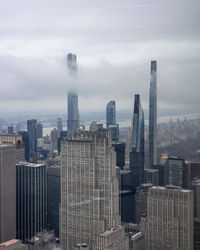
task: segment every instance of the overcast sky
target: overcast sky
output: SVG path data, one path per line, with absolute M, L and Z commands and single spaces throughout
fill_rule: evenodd
M 78 0 L 74 1 L 64 0 L 0 0 L 0 84 L 1 90 L 0 111 L 12 111 L 43 110 L 62 111 L 67 110 L 67 91 L 74 88 L 79 94 L 79 111 L 87 111 L 104 110 L 107 102 L 113 99 L 117 101 L 117 110 L 132 110 L 134 94 L 140 94 L 144 108 L 148 108 L 150 60 L 157 60 L 158 76 L 158 107 L 162 109 L 170 109 L 174 111 L 200 112 L 200 0 L 194 0 L 94 0 Z M 66 54 L 70 52 L 77 54 L 78 64 L 78 74 L 76 78 L 70 78 L 67 68 Z

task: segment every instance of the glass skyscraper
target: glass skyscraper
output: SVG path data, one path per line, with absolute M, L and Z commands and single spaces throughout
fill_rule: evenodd
M 151 61 L 151 77 L 150 84 L 149 103 L 149 167 L 152 168 L 152 166 L 157 164 L 157 62 L 155 61 Z
M 144 114 L 142 106 L 141 107 L 140 97 L 139 95 L 135 95 L 134 109 L 133 120 L 131 135 L 130 152 L 130 170 L 133 171 L 134 181 L 135 188 L 144 182 Z
M 116 110 L 115 101 L 113 100 L 111 101 L 107 104 L 106 111 L 106 125 L 108 129 L 109 125 L 113 125 L 116 124 Z

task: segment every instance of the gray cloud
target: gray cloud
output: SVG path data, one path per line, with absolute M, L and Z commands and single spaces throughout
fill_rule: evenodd
M 68 89 L 76 89 L 79 94 L 79 102 L 82 110 L 103 110 L 110 99 L 116 99 L 118 109 L 131 109 L 133 104 L 133 95 L 137 93 L 141 94 L 143 106 L 148 107 L 149 71 L 151 59 L 156 59 L 158 63 L 158 107 L 179 110 L 183 109 L 198 110 L 200 103 L 198 94 L 200 90 L 199 84 L 200 74 L 198 69 L 200 62 L 200 35 L 199 18 L 200 4 L 199 0 L 187 0 L 167 1 L 155 0 L 149 1 L 129 0 L 125 2 L 121 0 L 113 0 L 105 1 L 89 0 L 72 2 L 68 1 L 38 0 L 29 2 L 22 0 L 14 1 L 11 6 L 8 1 L 0 0 L 0 77 L 1 95 L 0 102 L 1 110 L 26 110 L 30 109 L 39 110 L 66 110 L 66 98 Z M 73 79 L 68 75 L 66 63 L 66 54 L 70 51 L 78 55 L 79 72 L 77 78 Z

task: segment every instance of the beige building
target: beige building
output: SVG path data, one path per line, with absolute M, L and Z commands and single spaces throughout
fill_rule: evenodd
M 13 239 L 16 237 L 16 179 L 15 154 L 16 150 L 14 145 L 6 145 L 2 144 L 4 145 L 0 145 L 0 243 Z
M 177 187 L 171 186 L 165 187 L 154 187 L 150 188 L 148 198 L 148 250 L 193 250 L 193 190 L 185 190 Z
M 112 146 L 111 136 L 110 131 L 103 130 L 94 132 L 84 131 L 80 131 L 72 138 L 64 138 L 61 144 L 61 196 L 60 219 L 60 227 L 61 247 L 66 250 L 72 250 L 76 245 L 76 243 L 85 242 L 92 248 L 99 234 L 116 225 L 120 224 L 119 207 L 119 197 L 118 182 L 116 172 L 116 157 L 114 148 Z
M 97 241 L 94 248 L 92 249 L 97 250 L 129 250 L 129 240 L 127 236 L 125 236 L 124 229 L 121 225 L 118 225 L 98 235 Z
M 10 240 L 1 244 L 0 245 L 0 250 L 28 250 L 28 246 L 27 245 L 21 244 L 21 241 L 16 239 L 11 239 L 13 240 Z

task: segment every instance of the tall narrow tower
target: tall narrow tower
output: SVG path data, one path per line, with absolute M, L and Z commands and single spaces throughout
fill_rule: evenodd
M 151 61 L 151 76 L 150 85 L 149 104 L 149 167 L 152 168 L 152 166 L 157 164 L 157 62 L 155 61 Z
M 144 115 L 140 100 L 140 95 L 135 95 L 134 109 L 133 120 L 132 131 L 131 135 L 130 156 L 130 170 L 133 171 L 134 181 L 135 188 L 144 182 Z
M 67 123 L 68 133 L 68 137 L 72 137 L 75 131 L 79 126 L 79 119 L 78 100 L 78 94 L 73 91 L 69 91 L 68 94 L 68 118 Z M 67 55 L 67 58 L 68 68 L 72 76 L 73 76 L 76 74 L 77 70 L 77 63 L 76 59 L 77 59 L 76 55 L 70 53 L 70 54 Z

